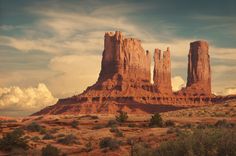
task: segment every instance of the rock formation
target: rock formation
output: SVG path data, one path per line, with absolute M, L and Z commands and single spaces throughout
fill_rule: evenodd
M 115 34 L 111 32 L 105 34 L 104 47 L 101 70 L 97 83 L 94 85 L 99 89 L 107 89 L 111 90 L 113 89 L 122 91 L 127 89 L 131 86 L 138 87 L 137 85 L 141 85 L 146 83 L 150 83 L 151 76 L 150 73 L 150 65 L 151 61 L 150 54 L 148 51 L 145 52 L 141 45 L 141 41 L 137 39 L 131 38 L 124 38 L 121 32 L 116 31 Z
M 170 50 L 164 51 L 162 57 L 160 49 L 155 49 L 154 56 L 154 77 L 153 75 L 154 84 L 151 83 L 150 64 L 150 53 L 142 48 L 140 40 L 132 38 L 126 38 L 118 31 L 114 33 L 105 33 L 104 42 L 104 48 L 100 74 L 96 83 L 88 88 L 81 94 L 60 100 L 54 105 L 46 108 L 34 114 L 35 115 L 50 114 L 76 114 L 81 113 L 85 114 L 94 113 L 107 113 L 113 114 L 121 110 L 130 113 L 149 113 L 166 111 L 180 109 L 187 107 L 194 107 L 217 103 L 217 101 L 236 98 L 236 96 L 228 97 L 219 97 L 211 94 L 211 80 L 210 61 L 207 42 L 201 41 L 192 42 L 190 45 L 188 69 L 187 87 L 178 92 L 172 93 L 171 80 L 171 73 Z
M 169 48 L 166 49 L 168 50 L 163 52 L 163 56 L 161 56 L 161 50 L 157 49 L 155 49 L 154 56 L 154 69 L 153 73 L 154 75 L 153 77 L 154 85 L 157 89 L 159 93 L 164 94 L 170 94 L 172 93 L 171 78 L 171 67 L 170 52 Z
M 190 48 L 188 56 L 188 73 L 187 80 L 186 91 L 184 91 L 188 94 L 201 95 L 210 95 L 211 93 L 211 78 L 210 59 L 209 53 L 208 51 L 209 47 L 207 42 L 205 41 L 196 41 L 191 43 L 190 44 Z

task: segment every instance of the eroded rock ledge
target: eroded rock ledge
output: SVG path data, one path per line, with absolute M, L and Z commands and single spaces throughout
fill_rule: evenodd
M 186 88 L 183 89 L 177 92 L 172 92 L 171 81 L 171 53 L 169 48 L 162 53 L 157 47 L 154 51 L 154 58 L 153 85 L 151 82 L 151 56 L 149 51 L 145 51 L 142 46 L 140 40 L 132 38 L 126 38 L 121 32 L 117 31 L 115 33 L 110 32 L 105 33 L 104 42 L 104 48 L 101 66 L 101 70 L 97 82 L 93 85 L 89 87 L 81 94 L 64 99 L 60 99 L 55 105 L 48 107 L 34 114 L 34 115 L 49 114 L 75 114 L 80 113 L 84 114 L 95 113 L 115 113 L 120 110 L 126 111 L 129 113 L 149 113 L 179 109 L 186 107 L 193 107 L 206 105 L 224 101 L 225 99 L 236 98 L 236 96 L 230 96 L 226 97 L 216 96 L 211 93 L 211 77 L 210 58 L 208 50 L 209 48 L 207 41 L 197 41 L 190 43 L 190 48 L 188 58 L 188 71 Z

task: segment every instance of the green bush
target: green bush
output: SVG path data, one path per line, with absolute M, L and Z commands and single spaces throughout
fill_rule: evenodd
M 135 144 L 131 146 L 131 156 L 152 156 L 153 154 L 153 150 L 150 148 L 149 147 L 147 144 L 140 142 L 142 143 L 135 143 Z
M 59 134 L 55 137 L 62 138 L 60 137 L 65 137 L 65 134 L 61 134 L 63 133 Z
M 45 131 L 45 130 L 42 126 L 35 122 L 33 122 L 27 126 L 26 129 L 33 132 L 40 132 L 41 133 Z
M 164 123 L 166 127 L 174 127 L 175 126 L 175 122 L 171 120 L 166 120 L 168 121 L 164 121 L 166 122 Z
M 45 140 L 49 140 L 54 139 L 54 136 L 48 133 L 46 133 L 43 137 L 42 139 Z
M 128 127 L 133 128 L 133 127 L 137 127 L 137 125 L 133 123 L 128 124 Z
M 57 148 L 49 144 L 47 146 L 42 148 L 42 156 L 59 156 L 60 154 L 60 150 Z
M 106 137 L 102 139 L 99 144 L 100 148 L 109 148 L 111 150 L 115 150 L 119 148 L 120 144 L 120 142 L 115 139 L 113 139 L 110 137 Z
M 105 127 L 102 125 L 96 125 L 92 127 L 92 130 L 101 129 Z
M 36 141 L 40 140 L 39 136 L 35 136 L 31 138 L 32 141 Z
M 123 123 L 127 121 L 128 117 L 127 112 L 120 111 L 118 116 L 116 116 L 116 121 L 121 122 L 119 123 Z
M 65 137 L 58 140 L 58 144 L 59 143 L 66 145 L 70 145 L 78 143 L 77 140 L 76 136 L 75 136 L 71 134 L 66 136 Z
M 112 126 L 110 130 L 110 132 L 115 133 L 117 137 L 123 137 L 124 136 L 123 132 L 119 130 L 116 126 Z
M 236 154 L 236 132 L 235 130 L 225 129 L 198 129 L 191 133 L 185 133 L 178 138 L 174 141 L 169 141 L 162 143 L 161 143 L 160 147 L 156 150 L 154 155 L 157 156 L 211 156 L 235 156 Z
M 215 123 L 215 127 L 220 128 L 233 128 L 234 126 L 234 124 L 232 123 L 227 122 L 224 118 L 223 120 L 220 120 Z
M 22 149 L 27 150 L 29 147 L 27 143 L 27 140 L 23 137 L 24 133 L 22 129 L 16 129 L 11 132 L 10 132 L 5 135 L 4 135 L 2 139 L 0 139 L 0 150 L 7 151 L 12 151 L 12 150 L 17 148 L 18 149 Z
M 93 149 L 93 147 L 91 141 L 89 141 L 85 146 L 85 151 L 88 152 L 92 151 Z
M 117 121 L 115 120 L 109 120 L 107 124 L 107 127 L 111 127 L 112 126 L 117 125 Z
M 163 120 L 160 114 L 158 113 L 157 113 L 153 115 L 150 120 L 149 125 L 151 127 L 162 127 L 163 125 Z
M 74 120 L 71 122 L 71 126 L 74 128 L 78 128 L 77 127 L 79 124 L 80 123 L 76 120 Z

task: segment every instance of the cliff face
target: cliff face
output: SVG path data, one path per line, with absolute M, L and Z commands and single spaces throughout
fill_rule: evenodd
M 142 48 L 140 39 L 126 38 L 118 31 L 114 33 L 110 32 L 105 34 L 104 41 L 104 48 L 100 74 L 96 83 L 90 87 L 89 87 L 81 94 L 60 100 L 54 105 L 44 109 L 36 114 L 38 115 L 47 114 L 94 113 L 111 113 L 113 114 L 121 110 L 131 113 L 141 113 L 160 112 L 161 108 L 158 106 L 165 108 L 164 111 L 167 111 L 167 107 L 171 105 L 173 109 L 178 109 L 184 107 L 203 106 L 203 105 L 215 103 L 223 98 L 211 95 L 211 80 L 210 61 L 207 42 L 201 41 L 191 42 L 188 59 L 188 75 L 186 88 L 185 88 L 178 92 L 172 94 L 171 79 L 171 61 L 169 48 L 162 54 L 159 49 L 155 49 L 154 56 L 154 74 L 153 78 L 154 84 L 150 82 L 151 77 L 150 70 L 151 62 L 150 53 Z
M 154 68 L 153 77 L 154 85 L 159 93 L 164 94 L 170 94 L 172 93 L 171 78 L 171 67 L 170 52 L 169 48 L 166 49 L 168 50 L 163 52 L 163 56 L 161 56 L 161 50 L 157 49 L 155 49 L 154 54 Z
M 147 51 L 145 52 L 141 45 L 141 41 L 136 39 L 130 38 L 124 38 L 121 32 L 115 32 L 115 34 L 110 32 L 105 34 L 103 55 L 101 71 L 98 79 L 97 84 L 100 88 L 113 89 L 123 90 L 129 86 L 134 85 L 138 83 L 150 83 L 150 65 L 151 61 L 149 52 Z M 108 82 L 109 79 L 109 84 Z
M 207 42 L 205 41 L 197 41 L 190 43 L 190 48 L 188 58 L 188 72 L 187 83 L 186 88 L 187 86 L 188 93 L 193 94 L 206 95 L 210 95 L 211 93 L 211 78 L 210 59 L 209 53 L 208 51 L 209 47 Z

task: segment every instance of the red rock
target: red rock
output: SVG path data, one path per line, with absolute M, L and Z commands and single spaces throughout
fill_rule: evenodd
M 104 48 L 102 62 L 102 66 L 97 83 L 94 85 L 99 88 L 108 89 L 125 90 L 131 86 L 136 86 L 137 84 L 150 83 L 150 65 L 151 61 L 149 52 L 144 50 L 141 45 L 141 41 L 137 39 L 131 38 L 125 38 L 121 32 L 116 31 L 115 34 L 111 32 L 105 34 L 104 44 Z
M 169 48 L 166 49 L 168 50 L 163 52 L 163 56 L 161 58 L 161 50 L 157 49 L 155 49 L 154 56 L 154 74 L 153 78 L 154 84 L 157 89 L 159 93 L 164 94 L 170 94 L 172 93 L 171 78 L 171 67 L 170 52 Z
M 188 58 L 188 72 L 186 89 L 187 91 L 186 92 L 187 94 L 202 95 L 211 95 L 211 77 L 210 58 L 208 50 L 209 48 L 207 41 L 196 41 L 191 43 L 190 44 L 190 48 Z
M 113 114 L 121 110 L 125 111 L 128 113 L 151 113 L 200 106 L 206 105 L 229 99 L 236 99 L 236 96 L 228 97 L 222 97 L 211 95 L 211 80 L 210 61 L 207 42 L 203 41 L 197 41 L 190 44 L 188 71 L 188 78 L 187 87 L 178 92 L 172 93 L 171 82 L 171 69 L 170 52 L 169 48 L 163 53 L 163 57 L 161 59 L 161 52 L 159 49 L 155 49 L 154 58 L 154 84 L 151 84 L 150 79 L 150 53 L 142 48 L 140 40 L 131 38 L 124 37 L 121 32 L 116 32 L 114 33 L 106 33 L 104 40 L 104 48 L 101 69 L 98 80 L 95 84 L 88 88 L 81 94 L 60 100 L 54 105 L 46 108 L 34 114 L 35 115 L 50 114 L 76 114 L 80 113 L 85 114 L 94 113 L 109 114 Z

